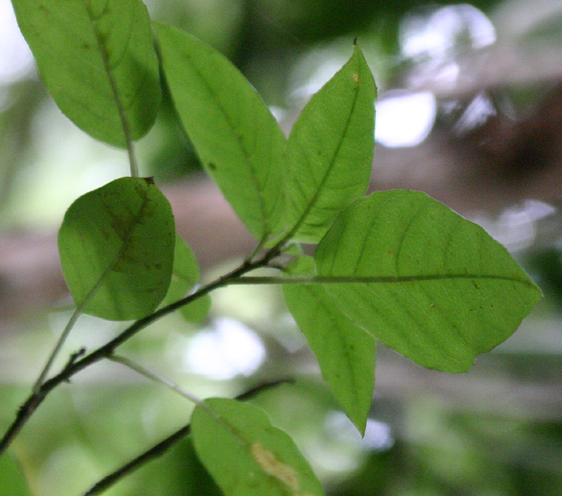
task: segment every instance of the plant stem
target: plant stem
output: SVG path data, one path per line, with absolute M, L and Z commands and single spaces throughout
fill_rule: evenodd
M 97 482 L 92 488 L 83 495 L 86 496 L 95 496 L 101 494 L 123 478 L 137 470 L 150 461 L 164 454 L 178 442 L 185 437 L 190 434 L 191 428 L 189 423 L 148 450 Z M 275 381 L 265 382 L 260 384 L 235 397 L 235 399 L 241 401 L 250 399 L 263 391 L 270 389 L 284 383 L 293 383 L 295 379 L 280 379 Z
M 33 413 L 49 393 L 59 385 L 70 380 L 74 375 L 93 364 L 112 355 L 116 348 L 145 328 L 161 318 L 167 315 L 216 289 L 232 284 L 243 275 L 255 269 L 267 266 L 269 262 L 278 256 L 281 251 L 281 246 L 276 246 L 265 253 L 263 257 L 255 261 L 247 261 L 237 268 L 182 299 L 160 309 L 146 317 L 136 321 L 112 340 L 79 360 L 71 360 L 62 371 L 40 385 L 19 408 L 15 419 L 0 441 L 0 456 L 8 448 L 13 440 L 27 422 Z
M 50 355 L 45 365 L 35 383 L 32 389 L 33 393 L 37 393 L 49 372 L 52 365 L 59 353 L 63 345 L 78 319 L 82 314 L 83 304 L 80 307 L 76 308 L 65 327 Z
M 133 370 L 143 376 L 157 383 L 164 385 L 179 394 L 183 397 L 196 404 L 202 404 L 202 400 L 182 388 L 177 384 L 160 375 L 155 373 L 127 358 L 119 355 L 114 354 L 107 357 L 108 359 L 122 364 Z

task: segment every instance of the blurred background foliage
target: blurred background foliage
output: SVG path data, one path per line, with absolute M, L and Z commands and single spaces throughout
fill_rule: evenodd
M 264 380 L 290 376 L 298 379 L 252 399 L 268 412 L 275 424 L 293 435 L 323 481 L 328 494 L 335 496 L 517 496 L 562 494 L 562 220 L 559 212 L 562 167 L 562 5 L 558 0 L 483 0 L 464 3 L 405 0 L 146 0 L 153 18 L 188 30 L 225 53 L 253 83 L 287 131 L 304 103 L 345 61 L 357 36 L 380 87 L 372 189 L 395 187 L 423 189 L 479 223 L 508 247 L 542 286 L 546 298 L 510 340 L 479 360 L 470 372 L 459 377 L 422 369 L 381 346 L 377 366 L 377 386 L 366 436 L 362 440 L 342 414 L 323 381 L 303 339 L 283 305 L 278 288 L 234 287 L 214 293 L 211 317 L 199 325 L 188 324 L 178 315 L 167 317 L 126 344 L 119 352 L 167 376 L 201 397 L 222 395 L 231 397 Z M 41 288 L 56 294 L 56 308 L 43 309 L 29 292 L 23 303 L 13 304 L 9 296 L 23 291 L 10 274 L 41 278 L 44 272 L 32 272 L 41 257 L 13 258 L 30 247 L 17 244 L 33 235 L 36 243 L 50 243 L 68 205 L 81 194 L 129 172 L 125 153 L 92 141 L 62 116 L 44 89 L 15 24 L 9 0 L 0 0 L 0 259 L 0 427 L 8 427 L 69 315 L 69 301 L 47 280 Z M 81 494 L 93 483 L 188 422 L 191 406 L 172 392 L 151 384 L 115 363 L 101 363 L 79 375 L 71 385 L 58 388 L 38 410 L 7 456 L 0 459 L 1 495 L 69 496 Z M 165 455 L 109 490 L 107 495 L 218 495 L 218 490 L 198 462 L 188 438 Z M 199 177 L 199 163 L 178 123 L 167 95 L 153 131 L 137 145 L 144 175 L 154 175 L 159 184 L 185 184 Z M 115 335 L 121 325 L 83 317 L 69 340 L 59 364 L 83 345 L 91 349 Z M 203 266 L 206 281 L 236 264 L 236 260 Z

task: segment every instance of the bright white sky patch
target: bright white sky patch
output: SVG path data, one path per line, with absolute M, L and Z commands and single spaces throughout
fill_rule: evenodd
M 456 55 L 458 51 L 466 48 L 477 50 L 493 44 L 496 40 L 495 30 L 492 23 L 483 12 L 473 6 L 464 4 L 442 7 L 426 18 L 419 16 L 412 16 L 403 21 L 400 35 L 403 54 L 407 57 L 416 58 L 422 57 L 439 58 L 447 58 Z
M 26 76 L 33 65 L 33 57 L 30 50 L 21 33 L 17 24 L 10 0 L 0 0 L 0 85 L 5 85 L 13 83 Z
M 404 57 L 414 62 L 414 68 L 409 77 L 411 87 L 423 87 L 429 82 L 436 84 L 444 88 L 454 88 L 461 73 L 461 68 L 467 55 L 483 49 L 495 43 L 496 39 L 495 29 L 492 23 L 484 13 L 472 5 L 464 4 L 458 4 L 440 8 L 428 13 L 418 13 L 408 16 L 401 22 L 399 35 L 402 53 Z
M 249 328 L 236 320 L 228 318 L 219 318 L 214 323 L 213 327 L 194 336 L 190 343 L 186 357 L 186 364 L 193 372 L 219 380 L 225 380 L 233 378 L 239 375 L 250 375 L 263 363 L 266 353 L 263 344 L 257 335 Z
M 401 90 L 394 90 L 389 92 L 380 99 L 377 104 L 375 135 L 376 141 L 387 147 L 409 147 L 418 145 L 427 137 L 433 126 L 436 114 L 437 107 L 435 98 L 431 92 L 424 92 L 412 93 Z

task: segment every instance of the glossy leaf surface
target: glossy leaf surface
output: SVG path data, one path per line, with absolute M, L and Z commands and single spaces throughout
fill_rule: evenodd
M 160 102 L 159 68 L 152 41 L 150 22 L 145 5 L 139 0 L 14 0 L 13 4 L 20 28 L 31 48 L 43 80 L 60 109 L 80 128 L 95 138 L 115 146 L 126 147 L 126 125 L 132 141 L 144 136 L 153 124 Z
M 169 202 L 150 180 L 126 177 L 114 181 L 77 199 L 66 212 L 59 234 L 59 249 L 64 275 L 77 307 L 84 305 L 83 312 L 110 320 L 125 320 L 142 318 L 150 313 L 160 304 L 169 288 L 173 265 L 175 232 L 173 216 Z
M 192 416 L 192 432 L 195 449 L 200 459 L 226 496 L 317 496 L 324 495 L 323 489 L 306 460 L 302 456 L 293 441 L 287 434 L 271 425 L 270 421 L 262 410 L 254 406 L 229 399 L 214 398 L 205 400 L 204 405 L 197 405 Z
M 259 239 L 279 231 L 283 197 L 282 154 L 286 140 L 277 122 L 255 90 L 239 71 L 221 54 L 208 45 L 184 32 L 166 25 L 155 23 L 161 53 L 163 69 L 180 119 L 202 162 L 238 215 L 255 237 Z
M 354 200 L 365 194 L 370 179 L 374 149 L 374 103 L 376 88 L 372 75 L 360 49 L 354 45 L 354 54 L 344 67 L 310 100 L 293 127 L 286 147 L 286 228 L 295 231 L 293 238 L 299 241 L 316 243 L 322 238 L 340 211 Z
M 387 191 L 373 194 L 355 202 L 342 212 L 318 247 L 315 255 L 319 281 L 327 281 L 326 290 L 334 307 L 381 341 L 421 365 L 449 372 L 464 372 L 472 365 L 476 355 L 489 351 L 511 335 L 541 297 L 541 291 L 502 246 L 494 240 L 479 226 L 463 218 L 445 206 L 422 193 L 410 191 Z

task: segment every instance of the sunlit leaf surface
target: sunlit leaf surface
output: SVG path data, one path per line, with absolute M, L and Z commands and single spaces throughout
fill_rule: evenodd
M 305 242 L 318 242 L 328 229 L 339 212 L 352 201 L 365 194 L 370 179 L 374 149 L 374 103 L 376 88 L 372 75 L 360 49 L 355 45 L 353 55 L 347 63 L 311 100 L 303 110 L 291 132 L 286 148 L 286 226 L 288 230 L 295 230 L 294 239 Z
M 333 226 L 319 245 L 315 255 L 319 280 L 330 281 L 325 287 L 333 306 L 378 339 L 423 366 L 451 372 L 464 372 L 472 365 L 476 355 L 489 351 L 511 335 L 541 297 L 541 291 L 505 249 L 477 225 L 456 214 L 447 207 L 419 192 L 407 191 L 378 192 L 355 202 L 340 214 Z
M 202 162 L 240 218 L 256 238 L 261 239 L 265 236 L 279 233 L 283 198 L 282 155 L 286 139 L 275 119 L 255 90 L 238 70 L 221 54 L 208 45 L 186 33 L 166 25 L 155 23 L 162 59 L 163 69 L 180 119 Z
M 287 285 L 283 287 L 285 299 L 288 307 L 306 338 L 319 363 L 323 375 L 348 416 L 360 431 L 364 433 L 368 413 L 371 405 L 374 390 L 376 341 L 373 336 L 369 334 L 335 306 L 323 285 Z

